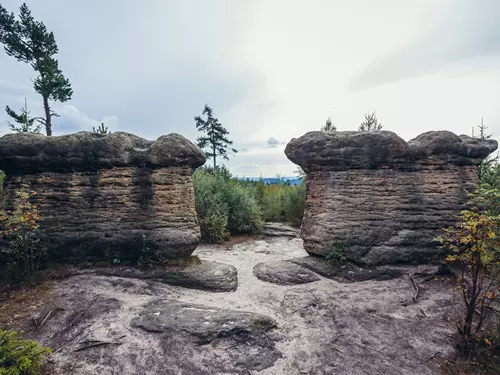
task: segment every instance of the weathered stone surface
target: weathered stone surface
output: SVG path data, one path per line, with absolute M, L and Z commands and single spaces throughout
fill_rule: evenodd
M 267 316 L 255 313 L 220 309 L 220 308 L 173 300 L 162 300 L 148 303 L 142 312 L 132 320 L 131 326 L 152 333 L 163 334 L 163 347 L 166 354 L 171 353 L 178 363 L 180 355 L 188 366 L 193 366 L 192 374 L 229 373 L 243 373 L 252 370 L 260 371 L 269 367 L 282 355 L 275 348 L 274 343 L 269 337 L 266 332 L 277 326 L 276 322 Z M 204 350 L 203 346 L 213 342 L 218 339 L 224 344 L 226 353 L 214 353 L 210 346 Z M 205 372 L 196 366 L 194 358 L 204 355 L 203 366 L 209 371 Z M 186 356 L 185 352 L 192 353 Z
M 51 137 L 34 134 L 9 134 L 0 138 L 0 168 L 7 173 L 4 202 L 7 208 L 12 206 L 17 189 L 25 188 L 36 192 L 35 201 L 39 206 L 43 221 L 41 226 L 55 259 L 135 259 L 149 251 L 156 251 L 165 257 L 182 257 L 190 255 L 200 241 L 200 232 L 195 210 L 193 187 L 191 177 L 194 169 L 205 162 L 205 156 L 197 146 L 178 134 L 172 134 L 160 137 L 157 141 L 149 141 L 128 133 L 118 132 L 105 136 L 94 133 L 82 132 L 63 136 Z
M 254 266 L 253 272 L 256 277 L 260 280 L 280 285 L 292 285 L 309 283 L 320 280 L 320 277 L 313 272 L 296 264 L 286 261 L 269 261 L 260 263 Z
M 277 323 L 272 319 L 264 315 L 255 313 L 221 309 L 216 307 L 209 307 L 204 305 L 185 302 L 181 302 L 176 300 L 162 300 L 148 303 L 135 319 L 132 320 L 131 325 L 145 330 L 151 332 L 172 332 L 187 333 L 192 336 L 193 340 L 200 344 L 207 344 L 219 337 L 226 337 L 233 334 L 244 332 L 249 333 L 265 332 L 277 326 Z
M 178 266 L 170 266 L 153 268 L 149 267 L 145 270 L 134 268 L 116 267 L 110 268 L 96 269 L 95 273 L 100 275 L 124 277 L 142 279 L 150 279 L 157 280 L 172 285 L 177 285 L 189 288 L 217 292 L 227 292 L 236 290 L 238 286 L 237 269 L 231 265 L 214 262 L 202 262 L 201 264 L 184 267 Z
M 287 237 L 298 238 L 300 235 L 300 230 L 283 223 L 276 223 L 270 222 L 265 224 L 263 232 L 263 235 L 269 237 Z
M 388 280 L 400 277 L 408 271 L 408 270 L 402 267 L 382 266 L 366 268 L 357 266 L 351 263 L 341 264 L 333 264 L 322 257 L 314 256 L 305 256 L 307 257 L 293 258 L 287 261 L 319 274 L 324 277 L 329 278 L 342 283 L 358 282 L 370 280 Z
M 477 179 L 477 165 L 498 147 L 495 140 L 483 141 L 445 131 L 427 132 L 408 142 L 389 131 L 374 132 L 340 132 L 336 133 L 310 132 L 297 139 L 292 139 L 285 149 L 287 157 L 307 171 L 307 201 L 301 233 L 306 251 L 312 254 L 324 255 L 326 247 L 338 240 L 344 240 L 348 243 L 347 259 L 359 264 L 372 265 L 426 260 L 439 253 L 432 240 L 442 228 L 452 224 L 466 199 L 466 190 L 472 189 Z

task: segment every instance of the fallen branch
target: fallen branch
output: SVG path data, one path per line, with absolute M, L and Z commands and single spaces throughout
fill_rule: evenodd
M 415 293 L 413 297 L 413 300 L 415 303 L 418 302 L 419 289 L 417 284 L 413 276 L 410 276 L 410 278 L 415 289 Z
M 59 307 L 56 307 L 47 313 L 47 314 L 43 320 L 39 325 L 37 323 L 37 328 L 40 329 L 45 323 L 47 321 L 54 311 L 59 310 L 65 310 Z M 36 319 L 35 322 L 36 324 Z
M 110 342 L 98 341 L 100 342 L 95 342 L 76 349 L 72 351 L 75 352 L 76 352 L 84 350 L 89 348 L 107 345 L 120 345 L 123 343 L 121 342 Z

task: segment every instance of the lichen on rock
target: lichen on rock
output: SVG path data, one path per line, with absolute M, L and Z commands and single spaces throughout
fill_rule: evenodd
M 331 133 L 316 131 L 291 140 L 286 147 L 285 153 L 290 160 L 301 167 L 307 174 L 307 201 L 301 232 L 306 251 L 312 254 L 325 255 L 325 249 L 333 242 L 341 238 L 348 241 L 347 260 L 364 265 L 375 265 L 428 260 L 439 253 L 433 240 L 441 228 L 453 224 L 467 196 L 467 191 L 472 189 L 477 181 L 477 165 L 498 147 L 495 140 L 482 140 L 463 135 L 459 136 L 447 131 L 426 132 L 407 142 L 391 131 L 363 132 L 343 132 Z

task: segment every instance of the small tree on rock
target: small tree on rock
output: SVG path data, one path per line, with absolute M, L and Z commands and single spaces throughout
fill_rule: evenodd
M 53 33 L 48 31 L 43 22 L 36 21 L 27 5 L 23 3 L 20 8 L 19 19 L 0 5 L 0 41 L 4 46 L 6 53 L 21 62 L 28 63 L 38 74 L 34 81 L 34 90 L 42 96 L 45 118 L 36 119 L 45 127 L 47 136 L 52 136 L 52 117 L 59 117 L 50 107 L 49 101 L 64 102 L 70 100 L 73 92 L 69 80 L 63 74 L 54 56 L 59 52 Z
M 330 132 L 332 133 L 337 131 L 337 128 L 333 123 L 330 117 L 326 121 L 325 126 L 324 124 L 321 128 L 322 131 L 326 132 Z
M 97 133 L 102 135 L 106 135 L 111 134 L 111 133 L 105 125 L 101 121 L 101 123 L 97 128 L 93 127 L 92 132 Z
M 199 116 L 195 117 L 196 125 L 197 130 L 205 134 L 197 139 L 198 146 L 203 149 L 207 148 L 206 155 L 213 160 L 213 167 L 215 172 L 217 169 L 217 158 L 221 157 L 226 160 L 229 160 L 228 154 L 232 153 L 237 153 L 236 149 L 229 147 L 234 143 L 226 138 L 229 133 L 219 122 L 217 118 L 214 117 L 212 109 L 206 104 L 201 116 L 206 116 L 206 120 Z
M 39 118 L 30 118 L 30 112 L 27 107 L 27 101 L 25 97 L 25 105 L 20 110 L 20 114 L 17 113 L 8 106 L 7 105 L 5 109 L 7 114 L 13 119 L 15 123 L 7 122 L 11 130 L 19 133 L 24 132 L 35 133 L 39 133 L 41 128 L 41 124 L 35 124 L 35 120 L 38 120 Z
M 370 112 L 372 113 L 367 113 L 363 116 L 365 116 L 365 120 L 361 123 L 358 129 L 361 132 L 378 131 L 382 130 L 383 127 L 381 123 L 379 123 L 375 112 Z

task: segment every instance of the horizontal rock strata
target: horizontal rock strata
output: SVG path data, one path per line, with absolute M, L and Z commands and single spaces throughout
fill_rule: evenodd
M 15 192 L 19 190 L 35 191 L 34 202 L 38 205 L 42 219 L 41 227 L 44 237 L 50 244 L 51 254 L 55 260 L 109 259 L 136 259 L 142 256 L 155 253 L 167 258 L 183 257 L 191 254 L 200 241 L 200 232 L 195 210 L 194 193 L 191 177 L 193 170 L 205 162 L 205 156 L 197 146 L 178 134 L 165 135 L 152 142 L 128 133 L 118 132 L 105 136 L 87 131 L 63 136 L 49 137 L 38 134 L 9 134 L 0 138 L 0 169 L 6 171 L 4 206 L 8 209 L 14 206 Z
M 497 148 L 497 142 L 492 140 L 479 140 L 445 131 L 427 132 L 408 142 L 390 131 L 366 132 L 345 132 L 329 133 L 317 131 L 308 133 L 301 137 L 290 141 L 285 150 L 287 157 L 293 162 L 301 166 L 307 174 L 307 200 L 301 233 L 307 253 L 320 255 L 345 249 L 347 260 L 366 265 L 374 265 L 426 260 L 438 254 L 438 250 L 432 240 L 443 227 L 453 224 L 466 199 L 466 191 L 472 189 L 477 180 L 477 165 Z
M 226 292 L 235 291 L 238 286 L 238 275 L 237 270 L 234 266 L 226 264 L 214 262 L 201 262 L 201 264 L 186 266 L 161 266 L 153 267 L 151 266 L 146 269 L 119 267 L 97 269 L 93 272 L 100 275 L 133 278 L 159 281 L 167 284 L 181 286 L 189 288 L 214 292 Z
M 309 283 L 320 280 L 320 277 L 313 272 L 296 264 L 286 261 L 268 261 L 259 263 L 254 266 L 253 273 L 259 280 L 280 285 L 292 285 Z

